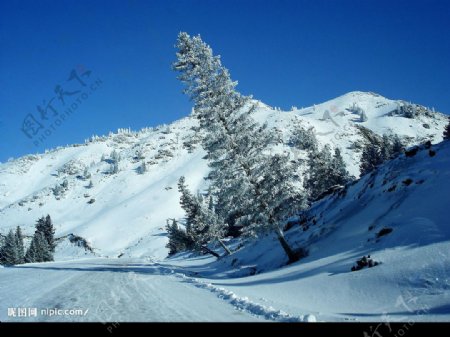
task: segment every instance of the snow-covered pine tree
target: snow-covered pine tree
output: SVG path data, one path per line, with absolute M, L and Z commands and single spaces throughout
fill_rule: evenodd
M 36 230 L 33 240 L 35 240 L 35 262 L 46 262 L 53 261 L 53 253 L 50 246 L 49 245 L 44 233 Z
M 37 255 L 35 243 L 36 239 L 35 241 L 34 235 L 33 238 L 26 252 L 25 257 L 25 261 L 26 263 L 30 263 L 37 262 Z
M 321 151 L 311 151 L 308 156 L 308 173 L 306 178 L 304 181 L 304 188 L 308 193 L 310 201 L 314 201 L 324 192 L 334 185 L 333 177 L 331 175 L 333 167 L 332 164 L 332 157 L 330 145 L 326 144 Z
M 87 187 L 88 188 L 90 189 L 94 186 L 92 181 L 91 179 Z
M 443 136 L 444 140 L 449 140 L 450 138 L 450 119 L 449 117 L 449 121 L 447 125 L 444 130 Z
M 301 150 L 312 151 L 318 151 L 318 142 L 316 137 L 315 132 L 313 127 L 306 129 L 302 126 L 300 120 L 294 121 L 294 126 L 292 134 L 289 140 L 290 145 L 295 147 Z
M 362 108 L 358 108 L 360 109 L 360 122 L 366 122 L 368 119 L 367 115 L 363 109 Z
M 183 176 L 179 178 L 178 187 L 180 194 L 181 192 L 180 203 L 186 214 L 186 235 L 192 240 L 194 249 L 199 250 L 203 250 L 205 245 L 209 242 L 215 239 L 219 239 L 224 236 L 226 227 L 216 213 L 212 210 L 210 208 L 208 204 L 204 202 L 203 198 L 200 194 L 194 195 L 190 192 L 185 182 L 185 178 Z
M 392 155 L 394 156 L 404 151 L 405 146 L 400 138 L 396 133 L 392 138 L 392 143 L 391 147 Z
M 87 167 L 84 170 L 83 175 L 83 179 L 86 180 L 91 178 L 91 175 Z
M 13 230 L 10 230 L 5 239 L 4 244 L 1 249 L 0 252 L 0 260 L 1 264 L 8 266 L 14 265 L 20 263 L 16 238 L 14 233 Z
M 119 171 L 119 162 L 117 161 L 113 161 L 110 165 L 110 174 L 117 174 Z
M 193 245 L 192 239 L 188 236 L 185 230 L 179 227 L 175 219 L 168 219 L 167 221 L 166 230 L 168 234 L 169 241 L 166 245 L 166 248 L 169 248 L 169 256 L 174 254 L 185 250 L 192 249 Z M 171 223 L 168 221 L 172 221 Z
M 46 240 L 49 249 L 51 253 L 54 253 L 56 245 L 54 237 L 55 230 L 51 219 L 50 215 L 45 216 L 47 217 L 43 217 L 38 220 L 36 224 L 36 230 L 37 232 L 41 232 Z
M 24 249 L 23 235 L 21 230 L 20 226 L 17 226 L 16 230 L 15 235 L 17 250 L 17 255 L 18 261 L 17 259 L 17 264 L 21 264 L 24 263 L 25 254 Z
M 341 151 L 339 147 L 335 147 L 334 154 L 331 163 L 330 178 L 332 186 L 339 185 L 343 186 L 353 179 L 347 170 L 345 162 L 342 156 Z
M 147 172 L 147 169 L 145 161 L 142 161 L 141 165 L 137 168 L 137 172 L 140 174 L 145 174 L 143 173 Z
M 274 142 L 273 133 L 268 132 L 266 125 L 259 125 L 251 116 L 255 108 L 250 97 L 243 96 L 235 90 L 237 83 L 231 80 L 228 70 L 220 64 L 220 56 L 214 56 L 210 47 L 198 36 L 191 37 L 186 33 L 180 33 L 177 42 L 177 60 L 172 67 L 180 73 L 179 79 L 186 84 L 184 91 L 194 102 L 194 116 L 200 121 L 200 127 L 208 134 L 203 139 L 202 144 L 207 153 L 211 171 L 208 178 L 212 180 L 212 184 L 217 200 L 216 211 L 231 226 L 241 226 L 251 228 L 248 232 L 253 233 L 264 232 L 268 228 L 275 232 L 291 263 L 299 259 L 285 239 L 280 228 L 281 220 L 286 220 L 287 214 L 284 209 L 298 209 L 304 206 L 304 199 L 300 193 L 291 199 L 291 189 L 280 190 L 276 199 L 266 199 L 271 197 L 269 191 L 263 190 L 266 186 L 260 183 L 264 180 L 271 181 L 271 173 L 264 168 L 274 165 L 287 165 L 281 169 L 284 173 L 279 184 L 289 185 L 295 174 L 295 170 L 288 165 L 289 161 L 276 158 L 268 153 L 268 145 Z
M 186 215 L 186 232 L 190 233 L 190 227 L 196 215 L 199 211 L 199 203 L 195 200 L 195 196 L 190 192 L 186 184 L 184 176 L 180 176 L 178 183 L 178 190 L 181 195 L 180 198 L 180 204 Z
M 393 154 L 393 150 L 391 141 L 388 135 L 387 134 L 383 134 L 382 139 L 380 146 L 380 150 L 381 158 L 383 162 L 389 160 Z
M 360 175 L 362 176 L 370 172 L 374 169 L 379 165 L 383 163 L 383 156 L 381 152 L 380 146 L 377 142 L 372 142 L 366 144 L 363 149 L 360 165 Z

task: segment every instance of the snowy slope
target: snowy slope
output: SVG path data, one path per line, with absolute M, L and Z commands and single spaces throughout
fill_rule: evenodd
M 271 236 L 246 246 L 232 255 L 221 260 L 175 257 L 167 261 L 181 274 L 189 275 L 193 281 L 209 284 L 211 289 L 225 289 L 236 296 L 277 308 L 294 316 L 311 315 L 320 321 L 450 321 L 450 224 L 448 216 L 450 181 L 450 141 L 429 148 L 422 146 L 416 155 L 409 157 L 404 155 L 386 164 L 347 188 L 316 203 L 300 222 L 287 231 L 287 237 L 293 246 L 306 248 L 309 255 L 296 263 L 286 266 L 287 260 L 276 239 Z M 380 265 L 351 272 L 357 260 L 368 255 Z
M 102 137 L 93 137 L 84 144 L 71 146 L 49 151 L 43 154 L 26 156 L 0 165 L 0 233 L 5 234 L 10 229 L 18 225 L 22 226 L 24 233 L 30 235 L 34 232 L 34 223 L 41 216 L 50 214 L 56 226 L 56 235 L 60 237 L 72 233 L 86 239 L 97 255 L 113 257 L 121 256 L 163 258 L 167 255 L 165 229 L 166 218 L 180 218 L 183 214 L 178 203 L 179 197 L 176 186 L 179 177 L 184 174 L 191 191 L 207 187 L 203 177 L 207 175 L 208 169 L 199 141 L 201 133 L 195 130 L 196 120 L 189 116 L 172 124 L 138 131 L 121 130 L 117 133 Z M 259 122 L 267 122 L 274 132 L 279 132 L 284 144 L 282 148 L 296 157 L 301 157 L 303 153 L 287 146 L 295 120 L 300 120 L 305 127 L 314 126 L 322 145 L 327 143 L 341 148 L 349 170 L 353 175 L 358 176 L 360 150 L 354 145 L 363 141 L 356 127 L 362 125 L 377 133 L 396 133 L 404 137 L 411 144 L 420 143 L 426 138 L 438 143 L 442 138 L 442 131 L 447 121 L 446 116 L 417 106 L 418 115 L 413 118 L 406 118 L 399 113 L 401 106 L 409 106 L 407 102 L 390 100 L 372 93 L 353 92 L 312 107 L 283 112 L 259 102 L 255 117 Z M 110 155 L 114 149 L 121 155 L 120 170 L 117 174 L 108 174 Z M 73 256 L 73 250 L 66 241 L 64 248 L 61 244 L 56 259 L 66 259 Z M 62 184 L 65 179 L 68 183 L 68 189 L 62 196 L 56 197 L 51 190 L 58 184 Z M 81 178 L 86 167 L 89 171 L 94 187 L 88 188 L 89 181 Z M 140 175 L 137 170 L 143 159 L 146 163 L 148 172 Z M 362 121 L 354 106 L 364 110 L 368 120 Z M 140 151 L 145 159 L 136 158 Z

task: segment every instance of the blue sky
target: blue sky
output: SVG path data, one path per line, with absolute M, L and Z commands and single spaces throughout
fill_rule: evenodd
M 18 1 L 4 0 L 0 5 L 0 161 L 62 145 L 82 142 L 92 134 L 104 134 L 122 127 L 140 128 L 170 122 L 189 114 L 192 105 L 181 92 L 182 87 L 171 68 L 175 55 L 174 44 L 179 31 L 202 35 L 204 39 L 222 59 L 234 79 L 239 81 L 239 90 L 272 105 L 288 109 L 292 106 L 309 106 L 354 90 L 377 92 L 389 98 L 404 99 L 435 108 L 443 112 L 450 112 L 450 3 L 444 0 L 411 1 L 355 0 L 300 1 L 264 0 L 184 0 L 172 1 L 60 0 Z M 42 107 L 53 99 L 53 108 L 60 114 L 71 105 L 76 93 L 87 89 L 90 93 L 54 131 L 37 145 L 21 129 L 25 118 L 31 114 L 39 122 L 38 104 Z M 52 122 L 53 114 L 48 108 L 42 125 Z M 72 70 L 76 72 L 69 82 L 69 76 Z

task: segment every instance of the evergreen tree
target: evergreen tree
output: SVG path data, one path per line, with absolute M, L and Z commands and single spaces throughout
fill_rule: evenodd
M 35 243 L 35 238 L 33 235 L 33 238 L 26 252 L 25 257 L 25 262 L 28 263 L 32 263 L 37 262 L 37 255 Z
M 216 238 L 219 239 L 225 235 L 225 226 L 219 217 L 214 211 L 210 209 L 209 205 L 205 203 L 203 197 L 199 194 L 195 196 L 187 188 L 184 177 L 180 177 L 178 184 L 178 189 L 181 194 L 180 201 L 181 206 L 186 214 L 186 233 L 193 243 L 192 248 L 200 251 L 209 242 Z
M 86 180 L 91 178 L 91 175 L 87 167 L 86 169 L 85 167 L 83 175 L 83 179 Z
M 44 262 L 53 261 L 53 254 L 48 243 L 46 238 L 43 232 L 36 230 L 30 245 L 25 256 L 25 260 L 27 263 L 38 262 Z
M 169 255 L 171 255 L 185 250 L 192 249 L 194 244 L 191 238 L 187 235 L 186 231 L 179 227 L 177 222 L 174 220 L 172 220 L 172 223 L 169 223 L 169 219 L 166 228 L 166 232 L 167 230 L 169 240 L 166 246 L 169 250 Z
M 382 139 L 380 146 L 380 151 L 381 159 L 383 162 L 389 160 L 393 154 L 393 150 L 391 141 L 389 137 L 385 134 L 383 134 Z
M 45 216 L 47 217 L 43 217 L 38 220 L 36 224 L 36 230 L 37 232 L 41 232 L 46 240 L 49 249 L 51 253 L 54 253 L 56 245 L 55 243 L 54 236 L 55 231 L 50 215 Z
M 450 138 L 450 119 L 449 117 L 449 122 L 445 128 L 444 131 L 443 136 L 444 140 L 449 140 Z
M 308 192 L 310 201 L 314 201 L 324 192 L 334 185 L 331 174 L 333 168 L 332 163 L 331 147 L 327 144 L 323 148 L 321 151 L 311 151 L 308 156 L 308 173 L 306 178 L 304 181 L 304 187 Z
M 358 108 L 360 109 L 360 122 L 365 122 L 369 119 L 368 118 L 365 112 L 362 108 Z
M 398 135 L 396 133 L 393 137 L 392 142 L 391 149 L 394 156 L 398 154 L 403 152 L 405 147 L 402 141 Z
M 327 143 L 321 151 L 311 151 L 308 156 L 308 169 L 306 177 L 303 184 L 305 189 L 308 193 L 310 202 L 315 201 L 333 186 L 341 186 L 346 184 L 353 179 L 352 178 L 346 168 L 346 165 L 344 161 L 339 148 L 335 148 L 333 156 L 330 147 Z
M 362 176 L 370 172 L 374 169 L 379 165 L 383 163 L 383 155 L 380 148 L 380 145 L 374 142 L 370 143 L 367 143 L 363 149 L 360 165 L 360 172 L 361 176 Z
M 118 161 L 113 161 L 110 165 L 110 174 L 117 174 L 119 171 L 119 165 Z
M 340 185 L 344 185 L 353 179 L 352 178 L 347 170 L 345 162 L 338 147 L 336 147 L 334 153 L 331 164 L 330 177 L 331 182 L 331 186 Z
M 17 244 L 16 238 L 14 233 L 11 229 L 5 239 L 4 244 L 1 249 L 0 252 L 0 260 L 3 265 L 10 266 L 20 263 L 20 261 Z
M 25 263 L 24 262 L 25 255 L 24 248 L 23 236 L 20 226 L 17 226 L 16 230 L 15 235 L 17 250 L 17 259 L 18 257 L 17 264 Z
M 37 262 L 44 262 L 53 261 L 53 252 L 51 248 L 48 243 L 48 242 L 44 233 L 39 231 L 36 231 L 35 236 L 36 258 Z
M 139 166 L 137 170 L 139 174 L 143 174 L 148 171 L 147 170 L 147 169 L 145 161 L 143 161 L 140 166 Z
M 318 151 L 318 142 L 316 137 L 315 132 L 313 127 L 306 129 L 301 125 L 300 121 L 296 120 L 294 123 L 293 131 L 289 141 L 290 145 L 302 150 L 311 151 Z
M 208 177 L 211 181 L 217 198 L 217 213 L 230 225 L 242 226 L 245 232 L 252 233 L 264 232 L 269 228 L 275 232 L 291 262 L 299 259 L 286 241 L 280 228 L 280 222 L 286 220 L 289 212 L 283 211 L 287 209 L 291 212 L 304 206 L 304 199 L 298 190 L 294 199 L 291 195 L 294 186 L 295 169 L 290 166 L 290 162 L 286 157 L 268 155 L 268 146 L 274 143 L 273 133 L 269 132 L 266 125 L 259 125 L 251 116 L 255 108 L 250 97 L 244 97 L 235 90 L 236 82 L 232 82 L 228 70 L 222 66 L 219 57 L 213 55 L 211 48 L 202 41 L 200 36 L 192 37 L 185 33 L 179 33 L 177 45 L 177 60 L 174 64 L 174 69 L 180 73 L 179 79 L 186 84 L 185 92 L 194 102 L 194 116 L 200 121 L 200 127 L 208 134 L 203 139 L 202 144 L 207 153 L 211 171 Z M 289 185 L 289 189 L 278 191 L 276 199 L 271 199 L 270 191 L 263 190 L 270 186 L 261 182 L 272 181 L 271 174 L 265 168 L 273 166 L 284 172 L 278 184 Z

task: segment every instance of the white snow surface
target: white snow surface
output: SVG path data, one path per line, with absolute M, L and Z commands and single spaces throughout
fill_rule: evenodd
M 198 124 L 191 116 L 171 124 L 135 132 L 124 130 L 102 137 L 95 137 L 85 144 L 55 149 L 39 155 L 26 156 L 0 165 L 0 235 L 20 225 L 25 235 L 32 236 L 37 218 L 50 213 L 56 228 L 56 236 L 60 238 L 55 257 L 58 262 L 22 265 L 0 269 L 0 321 L 24 320 L 7 316 L 8 307 L 67 308 L 89 309 L 85 316 L 39 316 L 25 320 L 64 321 L 300 321 L 371 321 L 383 319 L 394 321 L 450 321 L 450 225 L 447 214 L 450 177 L 450 142 L 440 143 L 447 116 L 440 114 L 422 115 L 412 119 L 389 114 L 405 102 L 388 99 L 373 93 L 353 92 L 313 107 L 284 112 L 260 103 L 254 117 L 280 133 L 284 142 L 282 150 L 300 156 L 287 145 L 294 119 L 299 119 L 305 127 L 312 126 L 318 131 L 321 145 L 340 146 L 351 174 L 358 176 L 360 151 L 352 145 L 362 140 L 355 126 L 362 125 L 378 134 L 395 133 L 408 138 L 410 146 L 431 138 L 433 155 L 424 147 L 413 157 L 400 156 L 341 191 L 314 204 L 302 224 L 295 224 L 285 233 L 289 242 L 308 251 L 308 256 L 289 266 L 276 238 L 269 236 L 246 243 L 243 248 L 217 261 L 214 257 L 182 254 L 167 259 L 165 224 L 167 218 L 182 218 L 176 182 L 182 174 L 193 191 L 206 189 L 208 168 L 201 145 L 194 142 L 201 134 L 191 128 Z M 380 265 L 351 272 L 356 260 L 369 253 Z M 115 149 L 121 156 L 119 174 L 108 174 L 110 152 Z M 71 233 L 86 239 L 93 252 L 77 247 L 65 237 Z M 142 161 L 135 158 L 138 148 L 143 153 L 148 171 L 140 175 L 136 170 Z M 68 180 L 68 188 L 62 197 L 55 197 L 51 188 Z M 348 110 L 354 103 L 365 111 L 368 118 L 365 122 Z M 89 180 L 80 178 L 87 166 L 94 186 L 88 189 Z M 393 229 L 389 234 L 376 238 L 382 228 Z M 237 250 L 239 240 L 227 240 L 230 247 Z M 182 144 L 193 140 L 195 149 L 189 150 Z

